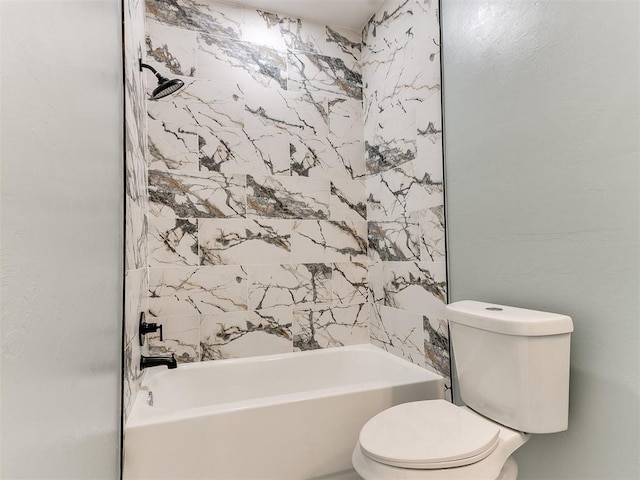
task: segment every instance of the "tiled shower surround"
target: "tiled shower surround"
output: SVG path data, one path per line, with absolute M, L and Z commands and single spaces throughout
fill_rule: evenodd
M 146 36 L 147 60 L 155 67 L 182 79 L 186 86 L 171 98 L 148 102 L 149 166 L 149 313 L 164 326 L 165 342 L 153 339 L 153 352 L 175 352 L 180 361 L 212 360 L 365 343 L 369 342 L 369 313 L 367 283 L 366 169 L 363 138 L 361 48 L 361 33 L 220 3 L 147 1 Z
M 440 97 L 438 3 L 413 0 L 386 2 L 361 33 L 221 3 L 163 0 L 149 0 L 146 4 L 146 61 L 165 75 L 182 79 L 186 86 L 175 95 L 148 103 L 148 316 L 164 325 L 165 342 L 151 338 L 152 353 L 175 352 L 181 362 L 239 357 L 331 347 L 369 342 L 449 377 L 447 325 L 442 315 L 446 297 Z M 148 91 L 156 86 L 148 73 Z

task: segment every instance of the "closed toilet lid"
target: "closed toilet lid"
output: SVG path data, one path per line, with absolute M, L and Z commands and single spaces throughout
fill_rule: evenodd
M 456 406 L 444 400 L 430 400 L 397 405 L 380 413 L 371 419 L 361 430 L 359 440 L 363 454 L 378 462 L 402 468 L 425 469 L 433 469 L 448 468 L 472 464 L 486 458 L 498 445 L 500 431 L 498 425 L 465 408 Z

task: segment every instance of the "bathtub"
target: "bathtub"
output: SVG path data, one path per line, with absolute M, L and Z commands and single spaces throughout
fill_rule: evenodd
M 370 345 L 182 365 L 173 370 L 156 367 L 147 371 L 125 428 L 124 479 L 261 479 L 299 479 L 342 477 L 351 469 L 351 454 L 363 424 L 377 413 L 396 404 L 415 400 L 444 398 L 444 385 L 441 377 Z

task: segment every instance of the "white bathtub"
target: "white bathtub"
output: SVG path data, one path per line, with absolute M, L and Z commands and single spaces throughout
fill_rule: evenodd
M 361 428 L 373 415 L 396 404 L 421 399 L 444 398 L 443 378 L 369 345 L 183 365 L 174 370 L 156 367 L 148 371 L 125 428 L 124 479 L 234 479 L 305 479 L 334 474 L 351 469 L 351 454 Z M 153 407 L 148 404 L 149 391 L 153 396 Z

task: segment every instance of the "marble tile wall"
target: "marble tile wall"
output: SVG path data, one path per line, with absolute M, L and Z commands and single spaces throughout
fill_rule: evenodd
M 182 363 L 331 347 L 369 342 L 366 167 L 363 131 L 361 33 L 251 9 L 210 2 L 148 0 L 146 4 L 146 61 L 165 74 L 181 78 L 186 86 L 174 95 L 148 103 L 148 218 L 149 314 L 164 325 L 165 340 L 151 339 L 153 353 L 174 352 Z
M 446 377 L 450 378 L 448 328 L 444 313 L 447 297 L 440 77 L 439 16 L 437 0 L 387 0 L 363 29 L 362 58 L 367 201 L 366 212 L 368 223 L 369 290 L 371 343 Z
M 147 149 L 145 84 L 144 77 L 139 71 L 138 60 L 144 56 L 144 0 L 124 0 L 124 52 L 125 86 L 125 234 L 125 274 L 124 339 L 123 414 L 126 421 L 140 384 L 139 359 L 142 351 L 137 338 L 137 326 L 140 312 L 148 310 L 147 223 L 148 197 L 146 160 L 145 153 Z

